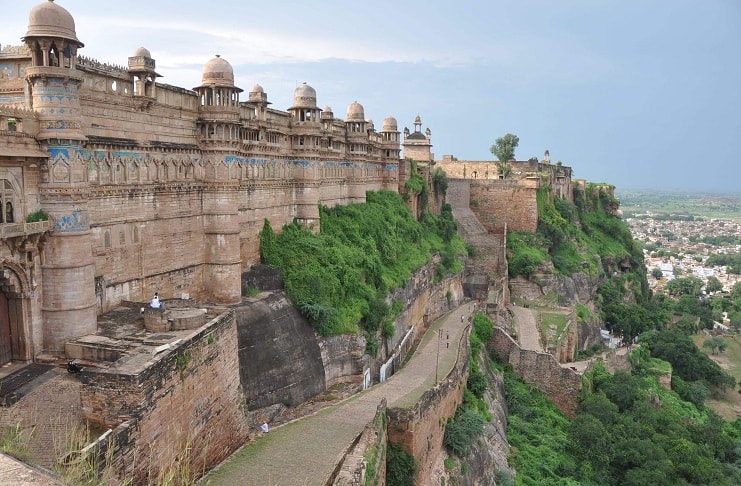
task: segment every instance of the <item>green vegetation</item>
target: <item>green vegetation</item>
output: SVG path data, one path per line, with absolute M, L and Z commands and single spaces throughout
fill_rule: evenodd
M 499 162 L 505 163 L 515 158 L 515 150 L 519 144 L 519 137 L 510 133 L 508 133 L 503 136 L 496 139 L 495 144 L 490 147 L 490 152 L 497 157 Z
M 417 465 L 413 456 L 406 451 L 401 445 L 392 442 L 388 442 L 386 458 L 386 484 L 389 486 L 414 486 L 417 473 Z
M 426 213 L 429 197 L 429 187 L 424 177 L 420 175 L 417 169 L 417 165 L 415 161 L 410 159 L 411 172 L 409 178 L 405 183 L 405 192 L 403 196 L 407 201 L 412 195 L 419 196 L 419 205 L 421 213 Z M 442 188 L 441 176 L 439 174 L 436 188 Z M 446 190 L 447 187 L 447 178 L 446 175 L 444 184 Z M 445 175 L 443 171 L 443 176 Z
M 680 220 L 689 220 L 719 218 L 741 220 L 741 198 L 736 194 L 676 192 L 650 190 L 641 191 L 635 190 L 621 190 L 619 196 L 624 217 L 639 217 L 648 213 L 655 219 Z
M 505 388 L 509 414 L 508 440 L 512 448 L 510 463 L 517 471 L 515 485 L 553 484 L 565 485 L 588 484 L 644 484 L 648 485 L 699 484 L 733 485 L 741 482 L 741 422 L 726 423 L 710 410 L 700 409 L 659 385 L 654 374 L 618 372 L 611 376 L 600 362 L 585 376 L 585 385 L 581 393 L 578 414 L 571 423 L 538 391 L 526 384 L 509 370 L 505 370 Z
M 730 253 L 728 254 L 711 254 L 706 261 L 705 265 L 709 267 L 716 266 L 727 266 L 727 273 L 737 274 L 741 274 L 741 253 Z
M 26 220 L 27 223 L 30 223 L 42 221 L 49 221 L 49 215 L 42 209 L 41 209 L 27 215 Z
M 29 443 L 30 439 L 29 434 L 33 434 L 33 428 L 29 433 L 24 433 L 24 429 L 19 422 L 14 426 L 7 426 L 2 429 L 2 434 L 0 437 L 0 452 L 7 454 L 22 460 L 27 460 L 29 456 Z
M 671 363 L 674 373 L 687 383 L 700 382 L 705 387 L 721 391 L 729 387 L 734 388 L 737 382 L 733 377 L 721 369 L 719 365 L 698 349 L 691 337 L 690 331 L 677 326 L 672 328 L 660 331 L 650 331 L 643 334 L 640 340 L 641 344 L 645 345 L 651 356 Z
M 567 454 L 569 420 L 555 406 L 547 397 L 526 383 L 513 372 L 509 366 L 505 366 L 504 372 L 505 394 L 508 410 L 507 439 L 511 447 L 509 463 L 516 470 L 515 485 L 535 485 L 544 484 L 575 485 L 579 483 L 573 479 L 574 459 Z
M 399 195 L 388 191 L 367 192 L 366 203 L 320 209 L 321 233 L 317 234 L 295 223 L 284 226 L 283 231 L 277 235 L 266 220 L 260 235 L 262 261 L 267 264 L 281 269 L 287 293 L 296 307 L 305 315 L 319 333 L 325 335 L 359 332 L 359 325 L 368 337 L 370 355 L 377 349 L 376 334 L 381 328 L 385 334 L 392 332 L 387 319 L 392 316 L 393 304 L 388 302 L 388 291 L 404 286 L 413 272 L 432 260 L 434 254 L 441 255 L 436 274 L 437 280 L 462 269 L 461 256 L 466 255 L 466 246 L 457 235 L 451 206 L 443 205 L 440 217 L 427 213 L 420 222 L 415 219 Z
M 249 297 L 252 298 L 257 297 L 260 293 L 260 289 L 255 287 L 249 287 L 245 289 L 243 289 L 243 296 Z
M 476 313 L 473 320 L 473 330 L 470 336 L 471 354 L 469 365 L 469 374 L 462 405 L 458 407 L 454 416 L 448 422 L 445 429 L 444 444 L 449 453 L 462 458 L 466 457 L 470 452 L 474 439 L 483 433 L 485 423 L 491 420 L 488 404 L 483 400 L 483 396 L 487 389 L 487 378 L 480 370 L 478 364 L 478 357 L 493 334 L 493 325 L 490 319 L 484 314 Z
M 615 261 L 628 261 L 632 269 L 639 270 L 643 263 L 642 249 L 633 240 L 627 225 L 609 212 L 617 203 L 604 186 L 589 184 L 585 191 L 574 190 L 574 203 L 556 197 L 548 187 L 539 189 L 537 194 L 538 212 L 538 227 L 535 235 L 528 232 L 512 232 L 507 235 L 509 270 L 510 278 L 519 275 L 529 276 L 539 264 L 549 259 L 558 274 L 569 275 L 581 271 L 594 275 L 604 270 L 599 264 L 601 257 L 604 264 Z

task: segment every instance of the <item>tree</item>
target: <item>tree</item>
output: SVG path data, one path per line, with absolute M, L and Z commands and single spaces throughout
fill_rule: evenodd
M 654 267 L 651 272 L 652 276 L 656 279 L 660 279 L 663 277 L 663 273 L 661 269 L 657 267 Z
M 708 293 L 721 291 L 724 287 L 717 277 L 713 276 L 709 276 L 707 280 L 706 285 L 706 290 Z
M 712 354 L 716 354 L 724 352 L 727 347 L 727 343 L 725 339 L 719 336 L 714 336 L 705 340 L 702 345 L 703 348 L 710 349 Z
M 491 146 L 490 150 L 498 159 L 500 163 L 506 163 L 515 158 L 515 150 L 519 143 L 519 136 L 508 133 L 503 136 L 496 139 L 495 144 Z
M 689 295 L 695 297 L 701 295 L 701 289 L 704 283 L 698 277 L 685 277 L 683 278 L 678 278 L 671 281 L 666 284 L 665 288 L 670 295 L 676 296 Z
M 735 301 L 736 300 L 741 299 L 741 282 L 736 282 L 733 287 L 730 294 L 731 298 Z

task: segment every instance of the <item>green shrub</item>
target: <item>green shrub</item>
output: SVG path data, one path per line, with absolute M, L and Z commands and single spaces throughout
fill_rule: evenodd
M 413 456 L 410 454 L 400 445 L 389 441 L 386 456 L 386 484 L 389 486 L 414 486 L 417 473 L 417 465 Z
M 267 219 L 260 233 L 261 257 L 264 263 L 281 269 L 287 294 L 295 306 L 305 315 L 320 334 L 358 333 L 360 329 L 388 333 L 391 329 L 385 323 L 390 315 L 385 299 L 391 290 L 404 286 L 412 273 L 430 261 L 435 253 L 442 255 L 442 262 L 435 275 L 439 279 L 461 270 L 463 265 L 459 257 L 466 254 L 465 245 L 457 234 L 449 234 L 449 223 L 441 224 L 439 217 L 427 213 L 421 221 L 416 220 L 398 194 L 387 191 L 366 193 L 366 203 L 331 207 L 320 207 L 321 233 L 317 234 L 295 223 L 284 226 L 281 234 L 274 233 Z
M 47 221 L 50 219 L 48 214 L 42 209 L 41 209 L 29 214 L 26 218 L 26 223 L 30 223 L 42 221 Z
M 453 420 L 446 426 L 444 438 L 444 445 L 449 452 L 462 458 L 468 456 L 472 444 L 475 437 L 483 433 L 485 421 L 476 411 L 468 409 L 459 409 Z
M 260 289 L 255 287 L 249 287 L 244 290 L 243 295 L 244 295 L 251 298 L 258 296 L 260 293 Z

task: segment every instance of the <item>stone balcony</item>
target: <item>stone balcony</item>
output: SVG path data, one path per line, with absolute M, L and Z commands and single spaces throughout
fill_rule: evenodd
M 0 224 L 0 239 L 13 238 L 13 237 L 26 236 L 47 232 L 53 230 L 54 224 L 50 219 L 46 221 L 41 221 L 30 223 L 21 222 L 17 223 L 10 223 Z

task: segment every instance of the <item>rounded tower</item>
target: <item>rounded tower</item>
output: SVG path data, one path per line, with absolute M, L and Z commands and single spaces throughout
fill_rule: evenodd
M 200 132 L 199 142 L 205 158 L 209 160 L 210 166 L 206 171 L 206 178 L 220 182 L 203 193 L 203 228 L 205 237 L 203 281 L 209 299 L 215 303 L 224 304 L 238 303 L 241 299 L 241 260 L 239 235 L 238 184 L 229 180 L 227 158 L 241 142 L 241 130 L 239 93 L 243 90 L 235 86 L 233 68 L 228 61 L 217 55 L 204 65 L 201 86 L 194 88 L 200 99 L 198 124 Z
M 97 331 L 97 327 L 94 265 L 88 207 L 89 193 L 84 159 L 80 142 L 86 139 L 82 131 L 79 94 L 83 79 L 82 74 L 76 70 L 77 52 L 84 45 L 76 36 L 74 19 L 67 10 L 50 0 L 33 8 L 30 12 L 28 30 L 23 40 L 32 53 L 31 66 L 26 69 L 26 77 L 30 90 L 32 107 L 38 114 L 40 125 L 37 137 L 45 146 L 50 156 L 49 161 L 42 165 L 40 188 L 41 207 L 54 219 L 54 232 L 45 246 L 42 273 L 43 348 L 47 351 L 62 354 L 66 340 Z

